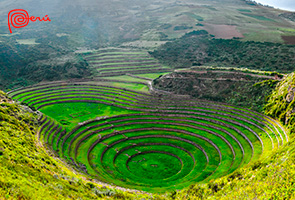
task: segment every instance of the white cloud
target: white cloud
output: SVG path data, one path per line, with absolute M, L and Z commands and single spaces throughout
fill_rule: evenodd
M 274 6 L 273 7 L 282 9 L 286 10 L 295 11 L 295 1 L 293 0 L 257 0 L 255 1 L 263 4 L 266 5 Z

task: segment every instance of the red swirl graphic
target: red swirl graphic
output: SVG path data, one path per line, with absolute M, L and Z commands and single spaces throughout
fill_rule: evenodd
M 21 28 L 27 26 L 29 22 L 29 15 L 27 11 L 22 9 L 13 9 L 15 10 L 11 10 L 8 14 L 8 24 L 10 32 L 11 33 L 12 33 L 11 26 L 13 26 L 15 28 Z
M 12 33 L 11 26 L 15 28 L 21 28 L 27 26 L 30 20 L 34 22 L 37 20 L 42 21 L 51 21 L 47 15 L 41 19 L 39 18 L 41 17 L 35 17 L 33 16 L 29 17 L 29 15 L 27 11 L 23 9 L 13 9 L 15 10 L 11 10 L 8 14 L 8 25 L 10 33 Z

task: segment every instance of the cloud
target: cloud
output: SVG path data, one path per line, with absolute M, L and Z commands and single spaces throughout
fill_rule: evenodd
M 286 10 L 295 11 L 295 1 L 293 0 L 257 0 L 255 1 L 263 4 L 266 5 L 274 6 L 273 7 L 282 9 Z

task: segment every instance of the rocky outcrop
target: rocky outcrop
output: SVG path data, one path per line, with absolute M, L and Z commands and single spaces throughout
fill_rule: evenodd
M 268 104 L 266 106 L 265 110 L 266 114 L 278 119 L 290 128 L 291 132 L 295 132 L 295 128 L 292 126 L 295 122 L 295 97 L 294 99 L 295 91 L 295 74 L 291 73 L 282 81 L 280 83 L 270 96 L 268 100 Z

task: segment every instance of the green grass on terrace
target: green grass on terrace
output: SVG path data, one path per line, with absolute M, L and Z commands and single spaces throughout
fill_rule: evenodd
M 57 83 L 49 87 L 43 86 L 13 92 L 11 95 L 24 91 L 28 92 L 13 97 L 37 107 L 49 103 L 55 103 L 39 109 L 42 113 L 58 122 L 68 132 L 63 136 L 60 131 L 54 135 L 47 132 L 53 132 L 56 125 L 51 123 L 43 129 L 41 140 L 47 140 L 58 153 L 70 162 L 74 161 L 78 165 L 85 165 L 88 174 L 102 181 L 111 183 L 125 187 L 152 192 L 164 192 L 186 187 L 196 182 L 206 183 L 210 180 L 223 176 L 250 162 L 258 159 L 261 155 L 271 151 L 272 147 L 267 133 L 274 139 L 273 128 L 267 129 L 264 124 L 259 122 L 259 117 L 245 109 L 240 113 L 238 108 L 229 106 L 220 107 L 209 107 L 210 103 L 192 105 L 186 104 L 186 100 L 173 103 L 167 99 L 160 101 L 156 98 L 136 92 L 142 91 L 148 93 L 148 87 L 144 84 L 125 83 L 115 82 L 121 80 L 135 81 L 139 78 L 121 76 L 117 79 L 113 78 L 114 82 L 104 82 L 102 86 L 94 86 L 80 85 Z M 68 97 L 79 101 L 88 100 L 98 100 L 102 103 L 73 102 L 69 103 L 58 103 L 64 99 L 51 100 L 60 97 Z M 91 119 L 97 119 L 89 124 L 80 124 Z M 77 130 L 68 135 L 77 125 L 81 125 Z M 264 149 L 263 153 L 259 137 L 263 141 Z M 152 111 L 137 111 L 133 109 L 147 109 Z M 115 88 L 102 87 L 105 85 L 119 87 Z M 147 74 L 146 77 L 150 77 L 154 74 Z M 39 103 L 37 102 L 45 99 L 45 102 Z M 270 126 L 272 122 L 265 120 Z M 87 83 L 94 84 L 95 80 Z

